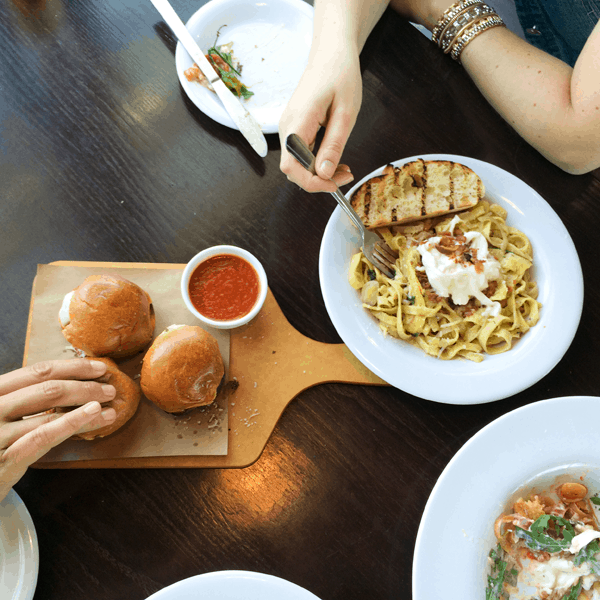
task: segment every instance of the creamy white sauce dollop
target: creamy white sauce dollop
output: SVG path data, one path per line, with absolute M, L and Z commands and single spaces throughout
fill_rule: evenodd
M 481 272 L 477 272 L 475 265 L 458 261 L 440 252 L 434 247 L 442 240 L 441 236 L 433 237 L 420 244 L 417 248 L 422 258 L 422 264 L 431 285 L 437 295 L 446 298 L 450 297 L 456 305 L 465 305 L 471 297 L 476 298 L 482 306 L 486 306 L 486 315 L 497 316 L 501 308 L 500 304 L 489 299 L 483 292 L 488 286 L 490 281 L 499 279 L 501 274 L 500 264 L 489 252 L 486 238 L 478 232 L 465 232 L 465 236 L 471 247 L 476 250 L 477 261 L 481 261 Z M 458 220 L 456 216 L 451 223 L 451 234 Z
M 592 574 L 588 563 L 584 563 L 576 567 L 570 559 L 553 556 L 546 562 L 531 561 L 528 570 L 521 573 L 521 578 L 525 584 L 535 587 L 539 593 L 546 592 L 544 593 L 549 594 L 555 591 L 564 593 L 575 584 L 581 576 L 583 578 L 582 585 L 583 589 L 589 589 L 597 578 Z

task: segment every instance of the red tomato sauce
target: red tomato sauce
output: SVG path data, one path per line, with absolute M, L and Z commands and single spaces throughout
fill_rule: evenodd
M 240 318 L 249 313 L 257 301 L 259 293 L 259 280 L 257 272 L 250 263 L 238 256 L 227 254 L 213 256 L 199 264 L 191 275 L 189 283 L 189 293 L 192 304 L 200 313 L 208 318 L 219 321 L 226 321 Z

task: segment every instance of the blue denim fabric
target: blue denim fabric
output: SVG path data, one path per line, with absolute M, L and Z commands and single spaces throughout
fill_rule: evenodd
M 527 41 L 533 45 L 559 58 L 568 64 L 573 66 L 586 41 L 600 17 L 600 0 L 514 0 L 520 22 L 524 30 Z M 530 32 L 538 30 L 539 34 Z

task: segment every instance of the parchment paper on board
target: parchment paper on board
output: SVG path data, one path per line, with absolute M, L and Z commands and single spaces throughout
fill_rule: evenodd
M 136 457 L 198 455 L 227 455 L 228 427 L 227 399 L 177 415 L 171 415 L 159 409 L 143 396 L 137 413 L 126 425 L 110 436 L 92 441 L 68 440 L 48 453 L 40 462 L 51 462 Z M 94 274 L 114 274 L 130 280 L 146 290 L 152 299 L 156 314 L 155 338 L 168 326 L 174 324 L 201 325 L 187 309 L 181 297 L 180 288 L 181 268 L 145 268 L 121 268 L 116 264 L 105 267 L 39 265 L 33 288 L 33 301 L 26 364 L 50 359 L 73 358 L 75 354 L 62 334 L 58 319 L 58 313 L 64 296 L 76 287 L 88 276 Z M 230 339 L 228 331 L 203 327 L 217 338 L 228 378 Z M 118 363 L 121 369 L 138 382 L 144 352 Z

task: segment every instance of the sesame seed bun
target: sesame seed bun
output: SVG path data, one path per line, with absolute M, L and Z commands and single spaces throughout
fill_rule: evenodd
M 74 290 L 68 308 L 68 323 L 61 325 L 63 334 L 69 343 L 89 356 L 119 358 L 130 356 L 140 351 L 149 345 L 152 339 L 155 325 L 155 315 L 150 296 L 137 285 L 119 276 L 107 275 L 94 275 L 85 279 L 81 285 Z
M 141 388 L 146 397 L 163 410 L 170 413 L 179 413 L 191 408 L 210 404 L 215 400 L 218 387 L 224 375 L 224 365 L 216 339 L 200 327 L 181 325 L 169 327 L 158 336 L 144 357 L 141 373 Z

